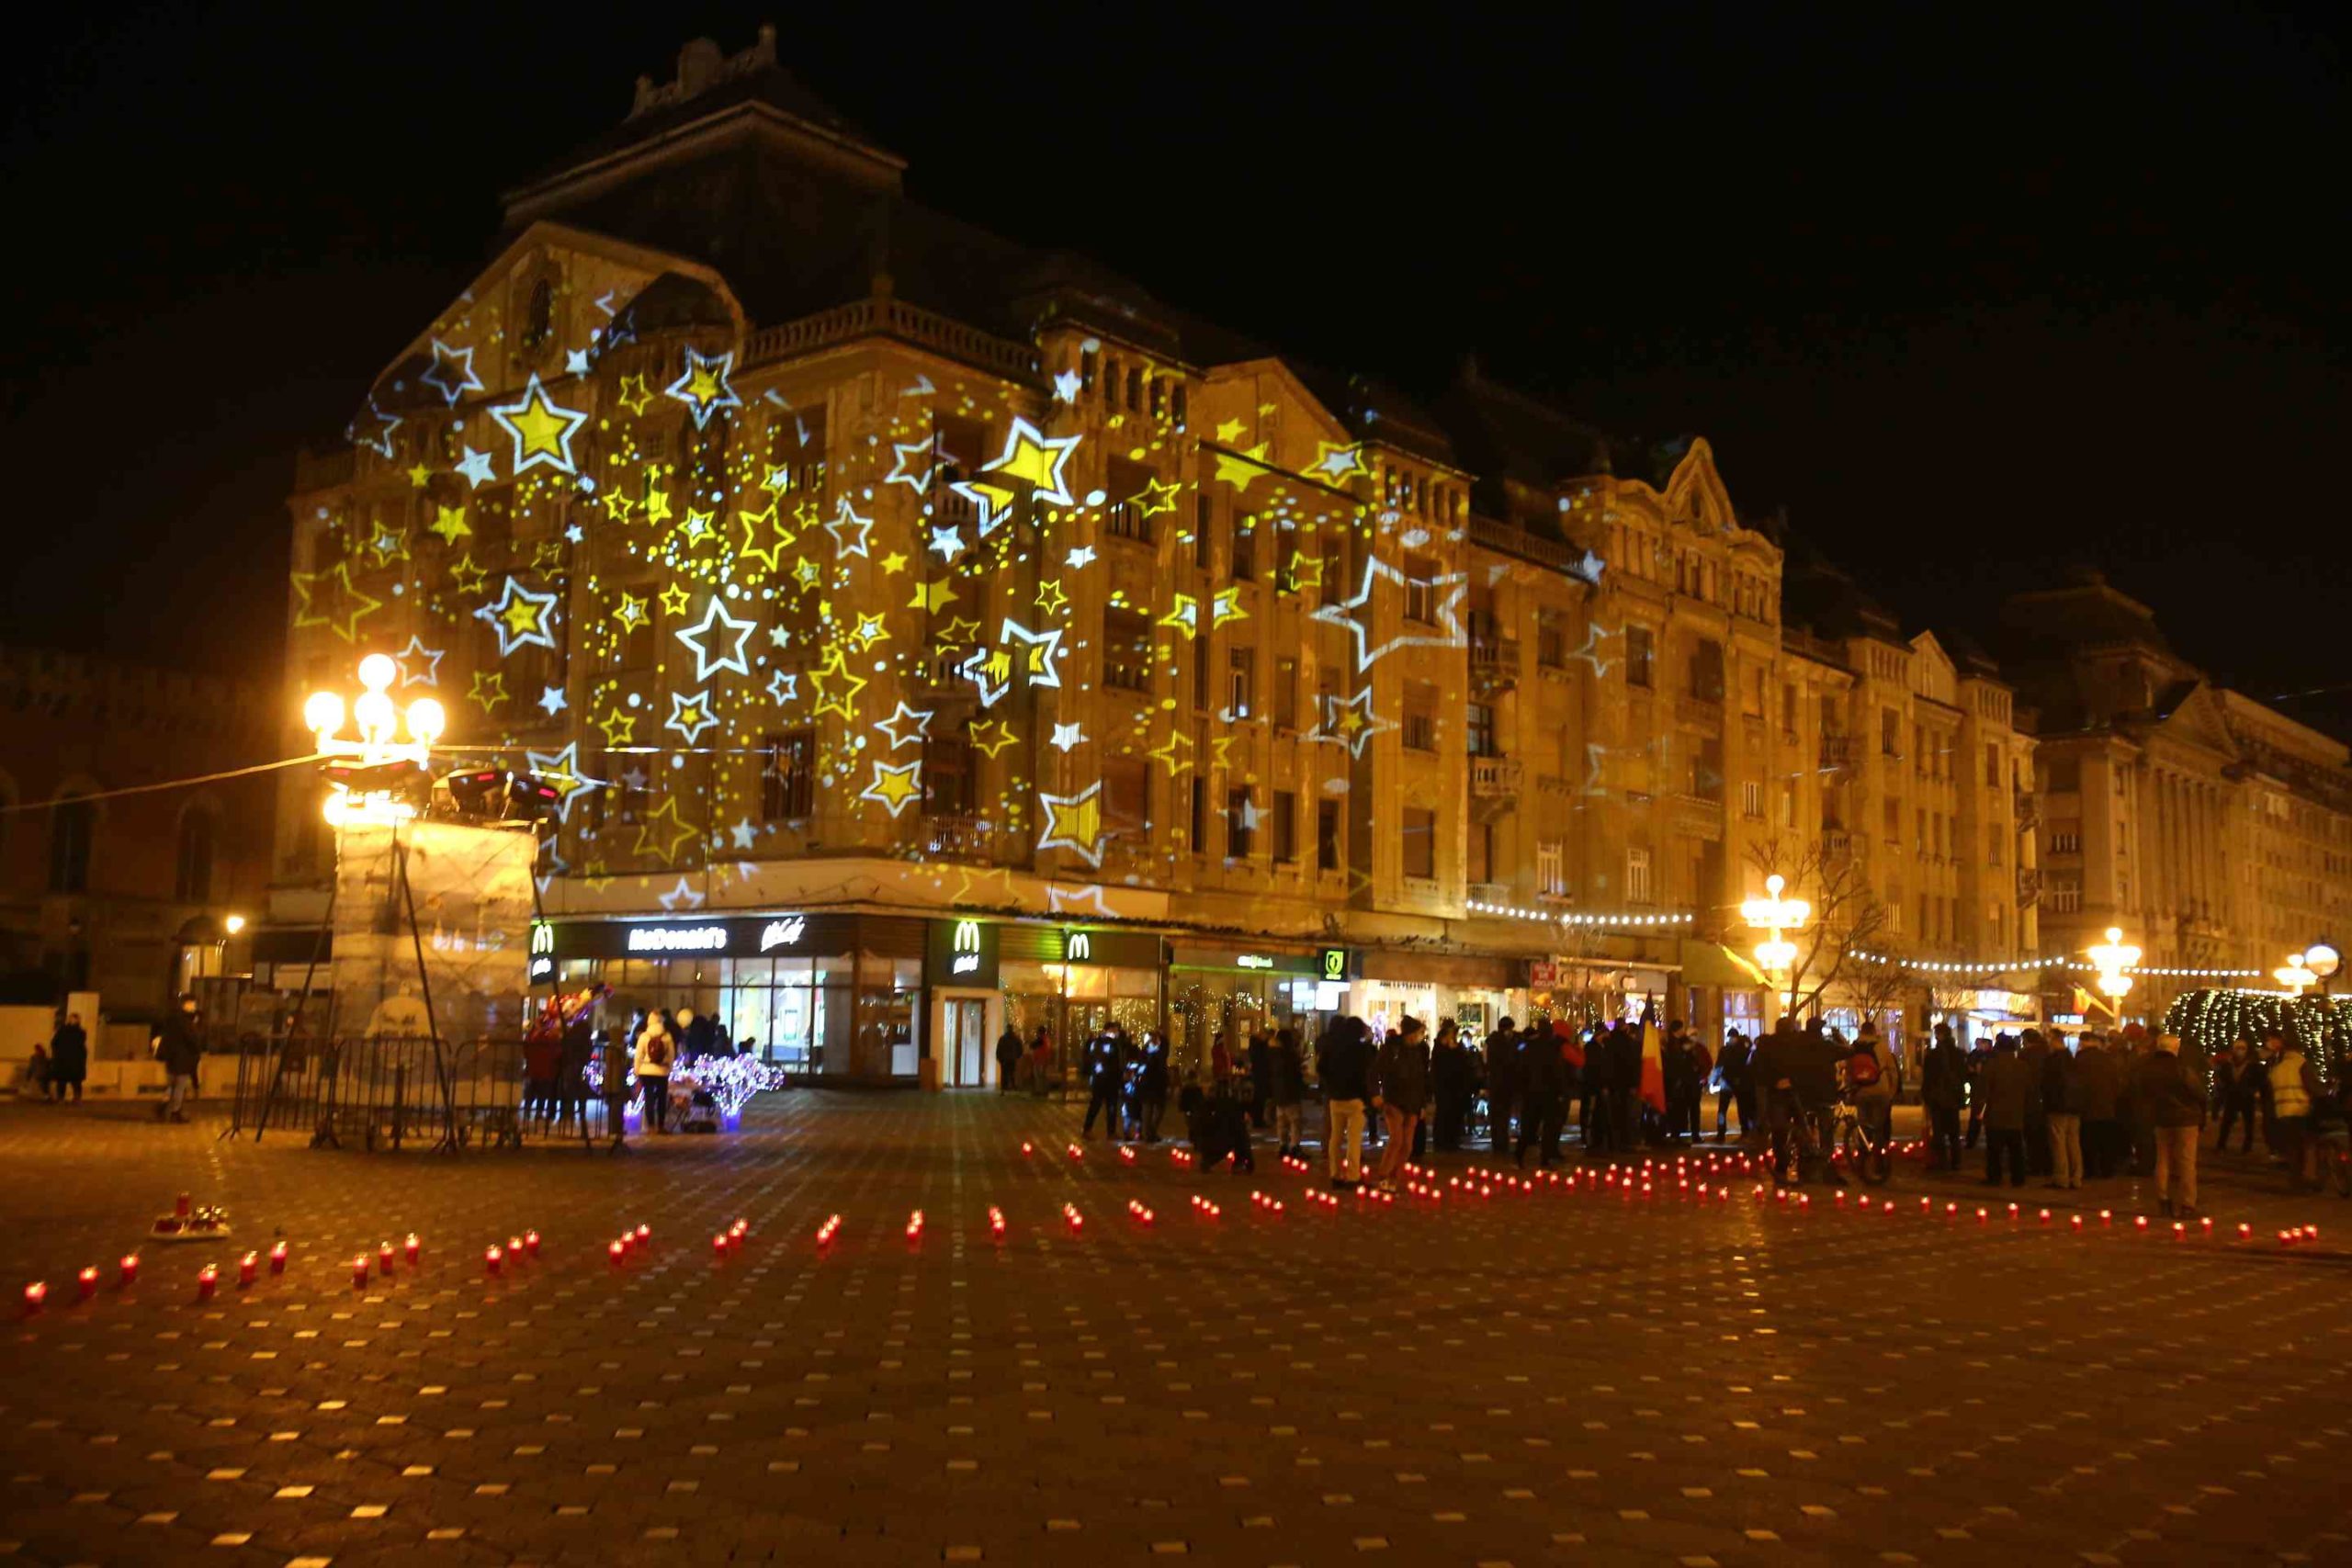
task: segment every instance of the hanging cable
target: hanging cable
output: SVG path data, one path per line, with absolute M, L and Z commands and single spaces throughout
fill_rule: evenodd
M 298 757 L 206 774 L 133 786 L 68 795 L 46 801 L 20 802 L 0 807 L 0 815 L 52 809 L 61 806 L 98 801 L 189 787 L 286 769 L 324 760 L 323 753 L 311 753 Z

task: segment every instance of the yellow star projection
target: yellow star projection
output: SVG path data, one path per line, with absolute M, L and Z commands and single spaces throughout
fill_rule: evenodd
M 1037 847 L 1041 851 L 1066 847 L 1098 869 L 1102 860 L 1100 788 L 1099 782 L 1072 796 L 1056 795 L 1040 791 L 1037 797 L 1047 817 Z
M 1039 500 L 1060 505 L 1071 504 L 1073 499 L 1065 489 L 1064 470 L 1071 452 L 1080 445 L 1080 436 L 1049 438 L 1024 419 L 1014 416 L 1003 452 L 983 470 L 1001 473 L 1027 481 Z
M 999 720 L 982 720 L 970 727 L 970 742 L 974 749 L 993 759 L 1005 750 L 1017 743 L 1018 737 L 1009 726 Z
M 568 474 L 575 471 L 571 449 L 572 435 L 589 416 L 584 412 L 564 409 L 551 402 L 536 372 L 531 373 L 526 391 L 520 401 L 490 409 L 492 419 L 514 438 L 513 472 L 517 476 L 533 468 L 546 466 Z
M 748 563 L 756 563 L 772 574 L 779 569 L 782 553 L 793 547 L 797 536 L 779 520 L 780 504 L 772 500 L 763 511 L 739 510 L 738 520 L 743 531 L 743 543 L 737 552 L 737 559 Z
M 467 520 L 467 508 L 462 504 L 458 506 L 437 505 L 435 520 L 429 525 L 430 531 L 440 536 L 446 545 L 454 547 L 458 538 L 471 535 L 472 530 Z
M 698 830 L 684 819 L 676 795 L 665 795 L 660 807 L 650 813 L 639 826 L 632 853 L 643 856 L 657 840 L 662 844 L 658 854 L 663 862 L 674 862 L 680 846 L 698 836 Z
M 811 708 L 812 715 L 820 716 L 828 713 L 837 714 L 845 720 L 855 723 L 854 698 L 869 683 L 865 679 L 849 673 L 842 649 L 829 649 L 823 661 L 818 669 L 809 672 L 808 678 L 817 695 Z
M 381 601 L 359 592 L 351 582 L 348 562 L 338 562 L 332 570 L 319 573 L 294 572 L 292 580 L 298 600 L 292 625 L 298 628 L 322 625 L 345 644 L 355 641 L 359 620 L 381 606 Z
M 477 670 L 472 676 L 469 697 L 482 708 L 486 716 L 492 714 L 502 704 L 510 699 L 504 685 L 504 673 L 498 671 L 485 671 Z
M 898 818 L 907 806 L 921 798 L 922 792 L 918 777 L 920 762 L 912 762 L 897 766 L 877 760 L 873 764 L 873 780 L 859 795 L 858 798 L 876 802 L 884 806 L 893 818 Z
M 596 727 L 604 734 L 607 749 L 619 749 L 634 744 L 635 715 L 616 709 L 608 712 L 596 721 Z

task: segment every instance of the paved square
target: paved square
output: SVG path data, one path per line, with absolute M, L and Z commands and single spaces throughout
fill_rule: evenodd
M 790 1093 L 757 1100 L 740 1136 L 648 1140 L 619 1159 L 556 1147 L 457 1159 L 314 1152 L 86 1111 L 0 1107 L 0 1184 L 11 1291 L 45 1279 L 47 1306 L 13 1323 L 0 1397 L 0 1554 L 32 1562 L 1121 1562 L 1184 1556 L 1223 1563 L 2212 1563 L 2352 1561 L 2352 1493 L 2344 1488 L 2351 1277 L 2335 1235 L 2352 1205 L 2288 1198 L 2251 1167 L 2209 1175 L 2214 1235 L 2139 1228 L 2136 1185 L 2009 1194 L 1901 1167 L 1888 1194 L 1778 1203 L 1695 1156 L 1691 1185 L 1599 1182 L 1325 1206 L 1264 1150 L 1255 1176 L 1197 1175 L 1154 1148 L 1128 1162 L 1099 1141 L 1072 1161 L 1075 1109 L 989 1097 Z M 231 1210 L 232 1241 L 164 1247 L 141 1237 L 178 1190 Z M 353 1285 L 354 1258 L 414 1232 L 423 1256 Z M 543 1251 L 487 1271 L 482 1251 L 535 1228 Z M 616 1264 L 606 1243 L 643 1223 L 650 1243 Z M 749 1235 L 722 1258 L 712 1238 L 740 1216 Z M 2289 1222 L 2319 1224 L 2319 1241 L 2282 1248 Z M 262 1254 L 256 1283 L 235 1282 L 246 1250 Z M 137 1249 L 138 1281 L 118 1285 L 118 1258 Z M 198 1298 L 202 1263 L 220 1267 L 218 1294 Z

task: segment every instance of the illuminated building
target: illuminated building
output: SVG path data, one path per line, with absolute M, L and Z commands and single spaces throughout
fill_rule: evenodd
M 213 780 L 189 788 L 122 795 L 113 793 L 259 764 L 274 754 L 266 688 L 109 660 L 21 649 L 0 649 L 0 980 L 11 1002 L 63 1004 L 69 992 L 94 992 L 109 1020 L 130 1025 L 143 1055 L 146 1024 L 161 1020 L 173 994 L 242 965 L 245 942 L 232 940 L 232 918 L 262 908 L 270 879 L 270 819 L 276 782 L 266 774 Z M 86 1018 L 96 1056 L 103 1041 L 96 1018 Z
M 2019 942 L 2007 867 L 1965 868 L 1958 839 L 2014 822 L 2007 784 L 1899 780 L 1853 748 L 1889 706 L 1951 749 L 1996 745 L 2005 772 L 2023 752 L 1998 685 L 1922 642 L 1789 643 L 1780 627 L 1781 544 L 1737 516 L 1702 441 L 1634 476 L 1580 425 L 1471 374 L 1427 407 L 1368 379 L 1336 378 L 1187 315 L 1084 260 L 1028 251 L 905 198 L 900 164 L 778 68 L 770 34 L 740 55 L 697 40 L 614 133 L 509 196 L 504 248 L 380 377 L 352 421 L 350 447 L 298 473 L 292 626 L 297 683 L 372 650 L 396 659 L 395 698 L 437 694 L 449 713 L 445 751 L 532 770 L 564 795 L 543 868 L 544 950 L 559 968 L 597 964 L 626 999 L 684 1001 L 828 1074 L 982 1081 L 1001 1023 L 1174 1021 L 1181 1061 L 1227 1022 L 1446 1011 L 1480 1024 L 1534 1007 L 1618 1009 L 1648 994 L 1704 1023 L 1753 1015 L 1754 977 L 1717 940 L 1761 882 L 1758 844 L 1874 832 L 1884 788 L 1951 822 L 1932 866 L 1887 860 L 1888 890 L 1933 896 L 1930 943 Z M 1051 200 L 1050 153 L 1008 160 L 1006 201 Z M 317 805 L 303 786 L 283 811 L 289 850 Z
M 2089 572 L 2070 584 L 2011 597 L 2002 611 L 2010 664 L 2040 712 L 2043 927 L 2052 944 L 2081 947 L 2107 926 L 2121 926 L 2143 947 L 2146 971 L 2132 995 L 2133 1010 L 2155 1018 L 2179 991 L 2212 985 L 2267 987 L 2281 957 L 2352 927 L 2352 773 L 2346 746 L 2247 696 L 2220 686 L 2172 650 L 2148 608 Z

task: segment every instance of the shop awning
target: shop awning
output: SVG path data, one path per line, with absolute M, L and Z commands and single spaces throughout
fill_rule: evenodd
M 1752 989 L 1767 985 L 1765 977 L 1751 961 L 1722 944 L 1687 937 L 1681 942 L 1681 978 L 1686 985 L 1710 986 L 1734 989 Z

